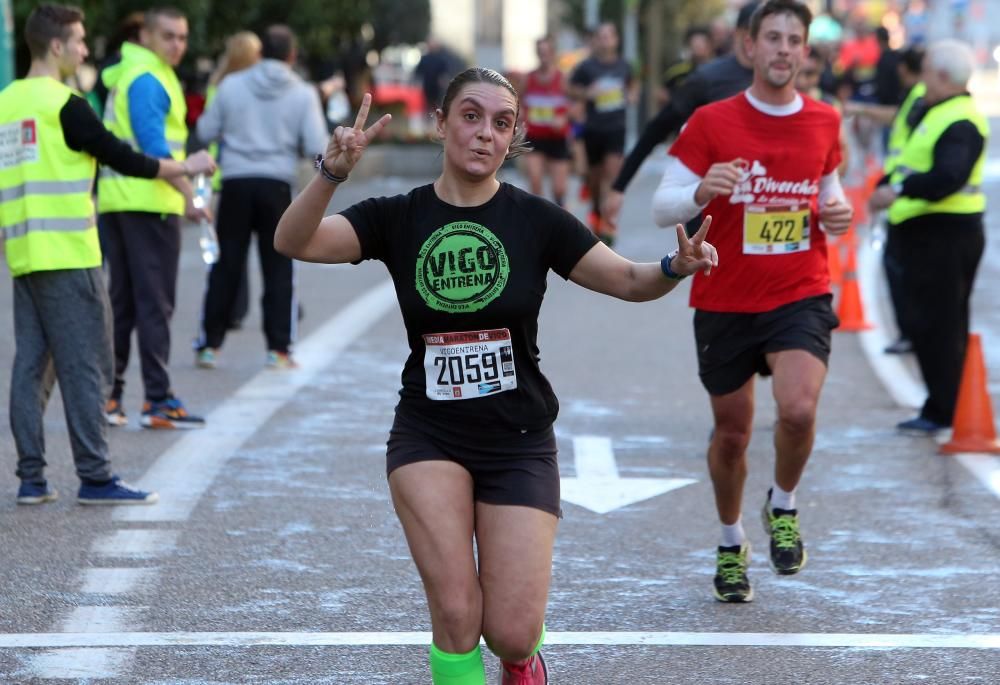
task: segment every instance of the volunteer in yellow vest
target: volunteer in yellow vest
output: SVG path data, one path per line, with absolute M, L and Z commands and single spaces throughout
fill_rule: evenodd
M 149 180 L 126 177 L 109 168 L 101 168 L 98 185 L 98 210 L 100 214 L 100 234 L 110 279 L 110 293 L 114 319 L 115 378 L 105 413 L 110 425 L 123 425 L 127 420 L 122 404 L 125 373 L 128 365 L 133 329 L 137 334 L 145 399 L 140 425 L 150 428 L 192 428 L 204 426 L 204 420 L 187 412 L 182 402 L 174 394 L 169 380 L 170 324 L 174 308 L 181 242 L 180 223 L 182 214 L 193 221 L 209 217 L 209 208 L 194 208 L 191 183 L 185 178 Z M 185 16 L 173 8 L 147 10 L 140 36 L 140 45 L 130 45 L 119 66 L 105 71 L 103 79 L 110 92 L 103 119 L 110 130 L 135 148 L 154 158 L 183 160 L 187 136 L 185 99 L 174 69 L 180 62 L 187 48 L 188 25 Z
M 82 482 L 77 497 L 82 504 L 128 504 L 156 502 L 156 494 L 135 489 L 114 476 L 109 461 L 103 405 L 111 380 L 110 308 L 101 268 L 101 256 L 91 191 L 97 160 L 123 173 L 148 178 L 207 172 L 215 165 L 204 152 L 183 163 L 156 160 L 137 153 L 106 130 L 85 100 L 63 84 L 87 57 L 81 10 L 45 3 L 32 10 L 23 29 L 32 59 L 27 77 L 0 91 L 0 224 L 8 266 L 13 277 L 15 358 L 11 376 L 10 421 L 18 457 L 17 474 L 21 481 L 16 501 L 22 504 L 39 504 L 57 499 L 45 476 L 43 414 L 56 379 L 60 386 L 77 474 Z
M 912 129 L 890 174 L 872 196 L 871 205 L 877 209 L 888 208 L 888 221 L 899 239 L 899 251 L 902 258 L 902 287 L 908 311 L 921 313 L 906 323 L 929 395 L 918 416 L 897 425 L 899 431 L 929 436 L 951 425 L 960 382 L 969 327 L 969 303 L 976 271 L 984 249 L 983 214 L 986 202 L 981 186 L 988 133 L 988 122 L 977 109 L 966 87 L 975 65 L 970 47 L 952 39 L 930 45 L 924 60 L 925 108 L 918 121 L 912 121 Z

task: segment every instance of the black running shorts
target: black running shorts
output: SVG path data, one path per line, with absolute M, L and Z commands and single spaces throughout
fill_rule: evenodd
M 528 143 L 532 146 L 532 151 L 542 154 L 546 159 L 556 161 L 569 161 L 571 157 L 567 139 L 565 138 L 548 138 L 528 139 Z
M 583 137 L 588 165 L 593 166 L 601 164 L 608 155 L 614 154 L 623 155 L 625 142 L 625 129 L 614 129 L 606 131 L 584 129 Z
M 732 313 L 695 310 L 694 325 L 700 376 L 703 385 L 711 395 L 724 395 L 739 389 L 756 373 L 766 376 L 772 374 L 765 359 L 765 354 L 787 350 L 805 350 L 827 365 L 831 348 L 831 331 L 840 324 L 832 309 L 832 295 L 827 294 L 796 301 L 769 311 L 760 313 Z
M 551 426 L 541 430 L 523 433 L 501 444 L 486 439 L 474 444 L 457 436 L 431 435 L 412 420 L 403 419 L 397 413 L 387 443 L 387 474 L 402 466 L 415 462 L 431 460 L 446 460 L 459 464 L 471 474 L 474 486 L 473 497 L 475 501 L 498 505 L 515 505 L 532 507 L 561 517 L 560 498 L 560 486 L 556 440 Z

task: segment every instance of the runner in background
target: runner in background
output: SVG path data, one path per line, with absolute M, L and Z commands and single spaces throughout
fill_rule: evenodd
M 593 42 L 593 55 L 577 66 L 570 78 L 570 96 L 586 106 L 582 135 L 587 157 L 588 173 L 587 179 L 592 207 L 589 219 L 591 229 L 599 239 L 609 245 L 614 243 L 615 227 L 601 220 L 601 202 L 621 168 L 625 142 L 627 105 L 637 99 L 637 85 L 632 76 L 630 65 L 618 55 L 619 41 L 617 28 L 611 23 L 604 23 L 597 28 Z
M 742 498 L 748 469 L 746 453 L 753 427 L 756 374 L 773 376 L 772 389 L 777 407 L 774 478 L 761 514 L 770 540 L 770 562 L 776 574 L 797 574 L 808 560 L 799 527 L 796 492 L 814 443 L 817 404 L 825 378 L 832 330 L 838 323 L 832 309 L 824 232 L 843 233 L 849 228 L 853 211 L 845 199 L 837 171 L 840 158 L 840 121 L 834 108 L 802 96 L 795 89 L 795 76 L 806 58 L 806 41 L 812 12 L 797 0 L 766 0 L 752 16 L 746 50 L 755 70 L 750 90 L 696 111 L 671 148 L 668 166 L 653 201 L 654 219 L 664 227 L 703 212 L 717 218 L 712 228 L 724 268 L 708 278 L 696 276 L 691 291 L 700 378 L 710 397 L 714 426 L 707 456 L 721 532 L 713 594 L 721 602 L 748 602 L 754 598 L 749 579 L 750 544 L 742 525 Z
M 551 37 L 544 37 L 535 42 L 540 67 L 527 75 L 522 95 L 527 139 L 533 150 L 525 155 L 525 166 L 532 192 L 536 195 L 543 196 L 543 181 L 547 171 L 550 178 L 553 200 L 560 206 L 564 206 L 570 165 L 568 104 L 562 74 L 556 66 L 554 45 Z

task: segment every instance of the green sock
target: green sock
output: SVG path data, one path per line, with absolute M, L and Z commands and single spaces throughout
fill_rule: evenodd
M 539 652 L 544 642 L 547 633 L 545 624 L 543 623 L 541 634 L 535 647 L 529 656 L 533 656 Z
M 480 646 L 478 645 L 472 650 L 463 654 L 454 654 L 443 652 L 432 644 L 430 648 L 430 665 L 433 685 L 486 685 L 485 671 Z

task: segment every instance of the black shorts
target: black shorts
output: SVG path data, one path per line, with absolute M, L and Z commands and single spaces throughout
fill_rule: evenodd
M 562 138 L 549 138 L 527 139 L 533 151 L 541 154 L 547 159 L 557 161 L 566 161 L 571 159 L 567 138 Z
M 588 165 L 595 166 L 602 163 L 607 156 L 613 154 L 623 154 L 625 143 L 625 129 L 614 129 L 605 131 L 584 129 L 583 137 Z
M 766 376 L 772 373 L 766 361 L 765 354 L 787 350 L 805 350 L 827 365 L 831 348 L 831 331 L 839 325 L 839 320 L 831 308 L 832 296 L 828 294 L 796 301 L 769 311 L 760 313 L 736 313 L 696 310 L 694 317 L 694 329 L 698 355 L 699 375 L 703 385 L 711 395 L 724 395 L 739 389 L 756 373 Z
M 401 417 L 397 412 L 387 443 L 387 474 L 402 466 L 420 461 L 435 460 L 451 461 L 465 468 L 473 476 L 473 500 L 487 504 L 529 506 L 561 517 L 560 498 L 560 484 L 556 440 L 552 427 L 520 434 L 502 444 L 482 440 L 475 444 L 456 436 L 432 436 L 416 424 Z

